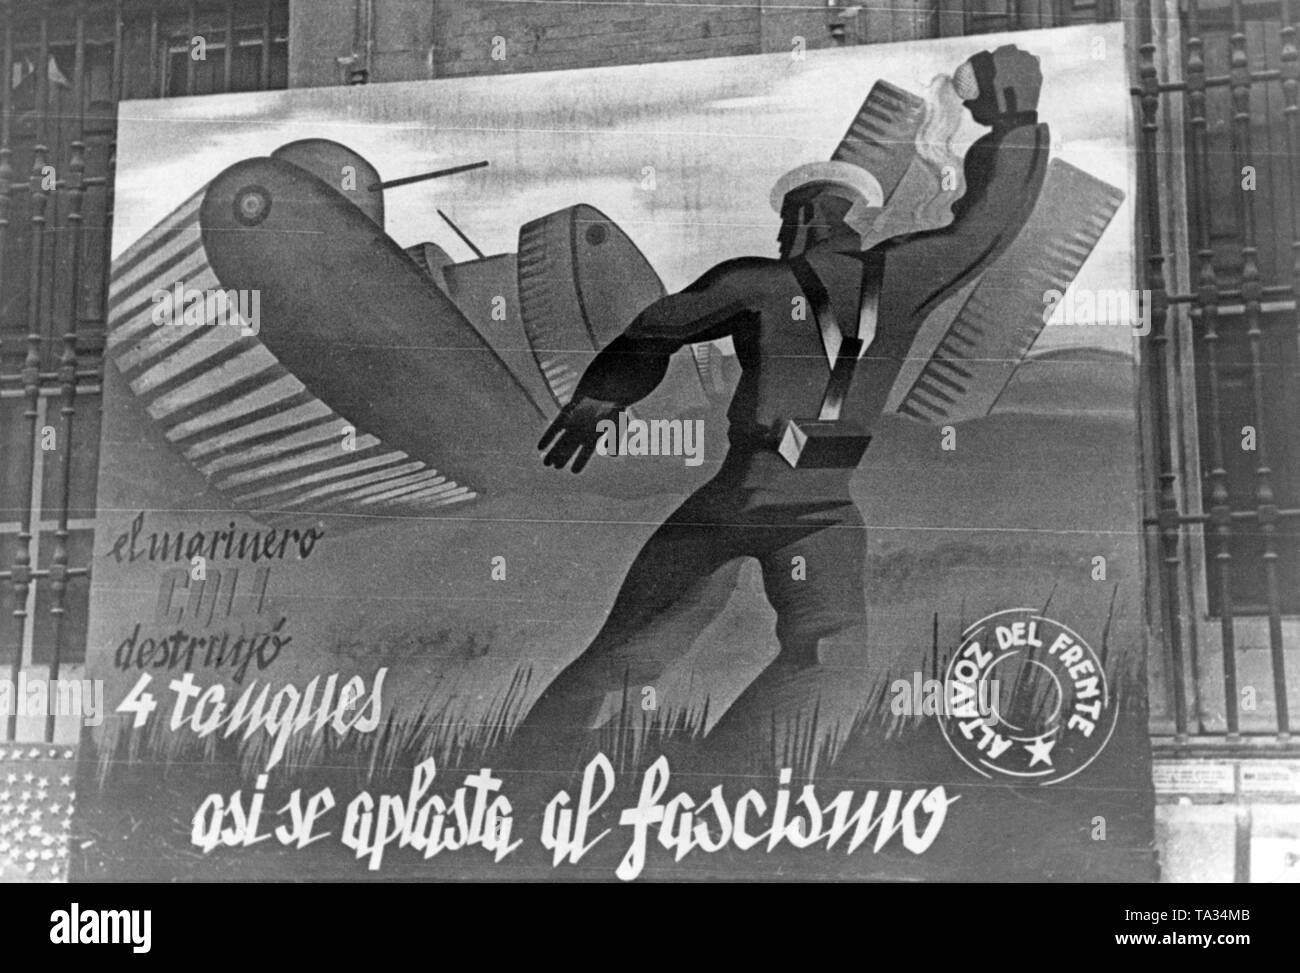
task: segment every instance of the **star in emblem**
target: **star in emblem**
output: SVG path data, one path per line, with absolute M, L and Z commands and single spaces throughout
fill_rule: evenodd
M 1042 761 L 1049 766 L 1053 766 L 1050 754 L 1055 745 L 1055 741 L 1050 741 L 1045 738 L 1040 738 L 1033 743 L 1025 744 L 1026 751 L 1032 756 L 1028 766 L 1031 768 Z

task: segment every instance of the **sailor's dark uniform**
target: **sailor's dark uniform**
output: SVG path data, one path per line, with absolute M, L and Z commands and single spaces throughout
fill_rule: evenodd
M 770 672 L 813 667 L 826 640 L 853 640 L 865 651 L 865 526 L 848 490 L 853 469 L 795 469 L 776 451 L 781 428 L 791 418 L 817 416 L 831 368 L 820 331 L 809 315 L 798 321 L 792 311 L 803 292 L 789 261 L 746 257 L 719 264 L 683 291 L 655 302 L 595 358 L 574 395 L 628 406 L 650 393 L 665 375 L 669 357 L 683 345 L 731 336 L 743 374 L 728 410 L 729 451 L 717 476 L 687 499 L 648 540 L 631 566 L 603 628 L 585 652 L 554 679 L 527 716 L 518 732 L 543 731 L 556 748 L 591 725 L 609 693 L 631 686 L 634 700 L 683 654 L 727 602 L 742 557 L 757 558 L 768 598 L 776 612 L 780 653 Z M 870 271 L 880 274 L 876 334 L 856 368 L 843 418 L 870 426 L 884 410 L 886 398 L 927 314 L 1001 255 L 1027 221 L 1039 194 L 1048 161 L 1049 130 L 1029 111 L 1004 118 L 970 148 L 965 159 L 966 192 L 953 208 L 954 220 L 944 229 L 883 242 L 865 255 L 818 248 L 804 254 L 828 295 L 836 320 L 850 327 L 858 321 L 865 260 Z M 763 677 L 746 692 L 762 692 Z

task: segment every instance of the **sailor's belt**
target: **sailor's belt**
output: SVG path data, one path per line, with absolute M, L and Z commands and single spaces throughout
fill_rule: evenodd
M 862 424 L 847 420 L 800 419 L 781 422 L 772 427 L 733 423 L 728 431 L 729 442 L 734 451 L 733 456 L 760 451 L 776 453 L 795 469 L 851 469 L 859 465 L 871 438 Z

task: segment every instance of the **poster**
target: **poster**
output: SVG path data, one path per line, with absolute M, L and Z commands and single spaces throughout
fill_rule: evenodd
M 94 880 L 1149 880 L 1154 874 L 1139 545 L 1135 357 L 1145 306 L 1134 289 L 1134 152 L 1121 25 L 565 72 L 131 103 L 121 106 L 101 470 L 87 675 L 106 681 L 107 718 L 81 746 L 76 876 Z

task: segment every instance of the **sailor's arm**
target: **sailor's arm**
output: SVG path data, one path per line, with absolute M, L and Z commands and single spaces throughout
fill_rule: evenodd
M 995 77 L 976 103 L 966 102 L 973 115 L 992 129 L 966 152 L 966 192 L 953 207 L 953 223 L 946 227 L 878 246 L 884 257 L 884 278 L 890 295 L 889 310 L 868 350 L 862 375 L 865 415 L 878 416 L 928 313 L 972 280 L 1006 251 L 1031 216 L 1047 175 L 1050 135 L 1047 125 L 1040 125 L 1034 111 L 1019 111 L 1016 105 L 1036 103 L 1038 77 L 1035 59 L 1014 48 L 1001 48 L 990 57 L 995 62 L 1000 58 L 1019 88 L 1000 85 Z M 1010 108 L 1003 112 L 991 111 L 994 104 Z
M 753 319 L 750 313 L 773 279 L 772 268 L 777 262 L 759 258 L 743 258 L 719 264 L 681 292 L 659 299 L 640 313 L 628 328 L 597 355 L 584 374 L 569 401 L 539 441 L 546 465 L 562 468 L 573 458 L 572 472 L 580 472 L 594 451 L 599 423 L 652 392 L 665 376 L 671 355 L 686 344 L 723 338 Z
M 644 309 L 622 334 L 611 342 L 594 358 L 576 389 L 574 398 L 587 397 L 625 406 L 645 397 L 663 380 L 671 355 L 687 344 L 718 339 L 730 335 L 754 305 L 772 261 L 756 258 L 742 258 L 721 263 L 679 293 L 666 296 Z
M 954 220 L 949 226 L 886 245 L 886 274 L 934 282 L 931 287 L 919 289 L 909 315 L 924 315 L 994 261 L 1015 238 L 1031 214 L 1046 173 L 1050 144 L 1049 126 L 1037 122 L 1033 111 L 999 118 L 991 131 L 971 145 L 965 160 L 966 193 L 953 206 Z

